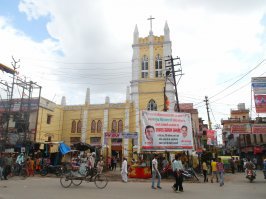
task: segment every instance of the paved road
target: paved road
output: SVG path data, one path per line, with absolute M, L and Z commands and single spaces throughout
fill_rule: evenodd
M 0 181 L 0 199 L 74 199 L 86 199 L 90 198 L 99 199 L 126 199 L 147 198 L 158 199 L 156 198 L 165 199 L 183 199 L 208 198 L 223 199 L 227 198 L 232 199 L 266 199 L 266 180 L 263 179 L 262 172 L 258 172 L 258 176 L 254 183 L 250 183 L 244 178 L 243 174 L 227 174 L 225 184 L 222 188 L 216 183 L 184 183 L 184 188 L 185 192 L 181 193 L 174 193 L 171 188 L 172 182 L 163 180 L 161 185 L 164 189 L 160 190 L 151 190 L 149 181 L 143 182 L 132 181 L 127 183 L 123 183 L 118 181 L 110 181 L 105 189 L 97 189 L 93 183 L 82 183 L 79 187 L 72 186 L 69 188 L 62 188 L 58 178 L 40 177 L 33 177 L 22 180 L 15 178 L 5 181 Z

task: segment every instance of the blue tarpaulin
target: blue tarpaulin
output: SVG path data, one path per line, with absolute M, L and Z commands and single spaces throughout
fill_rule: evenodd
M 60 152 L 64 155 L 72 150 L 71 149 L 68 145 L 67 145 L 63 143 L 60 143 L 59 148 Z

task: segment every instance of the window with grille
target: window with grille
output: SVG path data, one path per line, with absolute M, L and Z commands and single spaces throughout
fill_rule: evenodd
M 75 133 L 76 131 L 76 121 L 74 120 L 73 119 L 71 129 L 71 133 Z
M 153 111 L 157 111 L 157 105 L 155 101 L 154 100 L 150 100 L 147 107 L 147 110 Z
M 49 115 L 48 113 L 47 118 L 47 124 L 51 124 L 52 119 L 52 115 Z
M 81 133 L 82 125 L 81 121 L 79 120 L 77 124 L 77 133 Z
M 91 123 L 91 133 L 95 133 L 96 127 L 96 122 L 93 120 Z
M 156 56 L 155 65 L 155 76 L 158 77 L 162 77 L 162 59 L 159 54 Z
M 101 133 L 102 131 L 102 122 L 99 120 L 98 119 L 97 126 L 97 133 Z
M 117 132 L 117 124 L 116 120 L 113 120 L 112 123 L 112 132 Z
M 143 78 L 147 78 L 148 76 L 148 59 L 146 55 L 144 55 L 142 62 L 141 77 Z
M 124 121 L 120 120 L 118 122 L 118 132 L 123 132 L 123 122 Z

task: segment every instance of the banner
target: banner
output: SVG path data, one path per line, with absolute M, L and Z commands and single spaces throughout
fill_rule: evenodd
M 191 117 L 190 113 L 172 113 L 166 112 L 146 111 L 142 111 L 141 116 L 142 116 L 141 120 L 142 124 L 141 123 L 142 129 L 142 149 L 148 151 L 176 150 L 181 149 L 193 149 L 193 139 L 192 132 Z
M 110 132 L 105 132 L 104 135 L 105 138 L 122 138 L 122 133 Z
M 266 134 L 266 124 L 254 124 L 252 127 L 252 134 Z
M 232 125 L 231 128 L 231 133 L 236 134 L 251 134 L 251 125 L 247 124 L 242 124 L 244 125 Z
M 215 139 L 216 131 L 214 130 L 207 130 L 207 145 L 214 145 L 215 143 Z
M 123 132 L 122 135 L 123 138 L 126 139 L 137 139 L 138 137 L 138 133 L 136 132 L 131 133 L 127 132 Z
M 254 95 L 255 105 L 257 114 L 258 113 L 266 113 L 266 95 Z

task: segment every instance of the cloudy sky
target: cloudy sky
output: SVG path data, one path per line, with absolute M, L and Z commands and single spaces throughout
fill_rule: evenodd
M 91 88 L 91 103 L 104 103 L 105 96 L 109 96 L 112 103 L 125 101 L 126 86 L 128 86 L 131 78 L 131 66 L 133 33 L 136 23 L 138 26 L 140 37 L 146 37 L 149 32 L 149 22 L 147 18 L 151 15 L 156 18 L 153 22 L 153 31 L 155 35 L 162 35 L 165 22 L 168 21 L 172 43 L 173 57 L 180 56 L 182 64 L 183 75 L 178 85 L 179 99 L 181 103 L 193 103 L 199 111 L 199 116 L 207 121 L 206 108 L 203 101 L 205 96 L 209 97 L 211 121 L 215 124 L 229 117 L 230 109 L 236 109 L 238 103 L 245 103 L 247 108 L 252 108 L 252 118 L 257 115 L 251 101 L 251 77 L 266 76 L 266 0 L 253 1 L 249 0 L 147 0 L 99 0 L 95 1 L 91 0 L 0 0 L 0 63 L 11 67 L 12 57 L 20 61 L 18 70 L 21 77 L 33 81 L 42 86 L 42 96 L 57 103 L 61 103 L 61 97 L 66 96 L 67 104 L 84 104 L 86 88 Z M 4 98 L 3 90 L 0 97 Z M 1 78 L 3 79 L 6 74 L 2 74 Z

